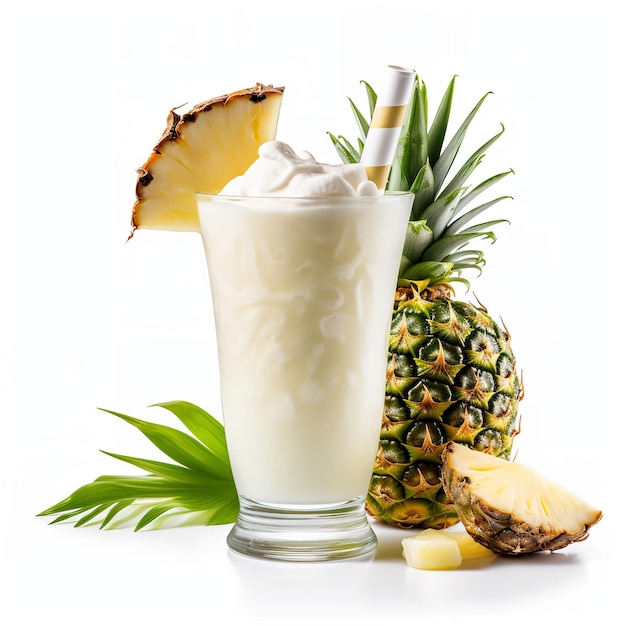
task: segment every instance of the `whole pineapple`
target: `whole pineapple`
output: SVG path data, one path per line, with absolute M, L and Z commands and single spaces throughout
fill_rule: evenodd
M 414 192 L 415 200 L 403 252 L 390 333 L 385 406 L 379 446 L 366 505 L 369 515 L 390 524 L 405 527 L 444 528 L 458 522 L 458 516 L 441 483 L 442 451 L 447 441 L 454 441 L 508 460 L 517 430 L 517 412 L 522 389 L 507 330 L 499 326 L 482 306 L 454 300 L 451 283 L 458 281 L 470 286 L 461 273 L 468 269 L 480 270 L 485 263 L 482 251 L 465 247 L 474 238 L 496 240 L 491 228 L 505 219 L 475 224 L 475 218 L 507 196 L 503 196 L 475 206 L 475 197 L 511 172 L 500 173 L 472 187 L 465 184 L 483 158 L 486 150 L 501 136 L 503 129 L 474 152 L 456 172 L 451 171 L 465 134 L 486 96 L 479 101 L 444 148 L 455 83 L 454 77 L 450 82 L 429 129 L 426 85 L 417 77 L 386 188 Z M 358 162 L 370 124 L 351 101 L 361 133 L 357 148 L 343 137 L 330 136 L 344 162 Z M 366 83 L 371 115 L 376 104 L 376 92 Z

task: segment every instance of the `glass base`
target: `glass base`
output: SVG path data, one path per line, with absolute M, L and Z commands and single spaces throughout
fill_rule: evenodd
M 363 497 L 329 507 L 292 509 L 281 508 L 255 502 L 240 496 L 240 511 L 238 519 L 227 537 L 228 546 L 237 553 L 254 557 L 287 561 L 327 561 L 363 557 L 372 553 L 376 549 L 377 539 L 365 515 Z

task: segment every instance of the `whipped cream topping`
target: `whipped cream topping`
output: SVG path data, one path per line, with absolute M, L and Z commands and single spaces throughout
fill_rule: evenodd
M 260 145 L 258 158 L 243 175 L 233 178 L 222 190 L 220 195 L 247 196 L 315 197 L 360 196 L 378 196 L 378 190 L 375 183 L 367 179 L 365 168 L 359 164 L 327 164 L 317 162 L 313 156 L 307 152 L 300 156 L 288 145 L 280 141 L 271 141 Z

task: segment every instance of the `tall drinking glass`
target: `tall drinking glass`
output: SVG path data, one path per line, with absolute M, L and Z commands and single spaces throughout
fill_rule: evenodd
M 377 449 L 384 404 L 387 341 L 402 247 L 413 197 L 409 192 L 376 196 L 302 198 L 214 196 L 198 194 L 197 201 L 209 273 L 216 328 L 222 405 L 227 444 L 240 503 L 240 515 L 228 537 L 228 546 L 237 552 L 251 556 L 298 561 L 319 561 L 363 556 L 375 550 L 376 538 L 364 514 L 364 503 Z

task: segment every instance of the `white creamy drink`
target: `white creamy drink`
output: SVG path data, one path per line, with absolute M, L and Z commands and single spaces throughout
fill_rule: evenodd
M 272 141 L 260 147 L 259 158 L 244 176 L 232 180 L 219 196 L 198 196 L 199 213 L 211 282 L 218 342 L 222 401 L 229 454 L 239 495 L 254 501 L 277 506 L 318 506 L 348 501 L 366 494 L 376 453 L 383 411 L 388 333 L 397 274 L 412 196 L 381 196 L 360 165 L 322 165 L 308 155 L 300 159 L 287 145 Z

